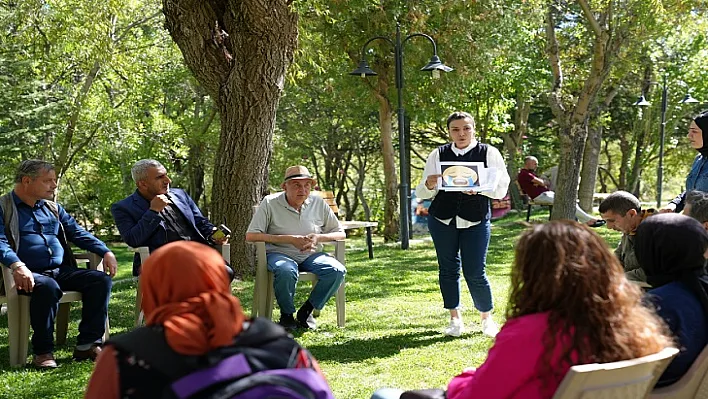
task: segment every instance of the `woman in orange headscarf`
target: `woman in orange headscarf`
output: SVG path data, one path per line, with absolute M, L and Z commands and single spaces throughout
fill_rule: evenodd
M 229 280 L 224 268 L 224 261 L 218 252 L 204 245 L 193 242 L 181 241 L 168 244 L 154 251 L 143 266 L 140 282 L 143 294 L 142 305 L 147 318 L 147 326 L 163 329 L 166 342 L 173 351 L 183 355 L 201 355 L 215 349 L 232 344 L 235 337 L 242 331 L 245 318 L 238 299 L 231 294 Z M 137 361 L 133 354 L 124 352 L 108 342 L 98 359 L 86 393 L 86 398 L 116 399 L 122 396 L 121 392 L 131 391 L 129 396 L 146 397 L 145 389 L 160 391 L 169 381 L 158 375 L 142 362 Z M 137 390 L 143 390 L 142 394 L 138 394 Z

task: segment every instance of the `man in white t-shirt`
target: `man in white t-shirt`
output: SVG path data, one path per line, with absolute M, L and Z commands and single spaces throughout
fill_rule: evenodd
M 287 168 L 281 188 L 285 191 L 267 196 L 261 202 L 248 228 L 245 240 L 251 242 L 262 241 L 266 243 L 268 269 L 274 274 L 274 293 L 281 311 L 281 317 L 279 323 L 287 329 L 293 329 L 299 327 L 313 329 L 317 327 L 311 312 L 315 309 L 321 310 L 329 298 L 333 296 L 343 281 L 346 271 L 345 267 L 333 257 L 323 252 L 321 242 L 345 239 L 345 234 L 335 214 L 324 200 L 317 196 L 310 196 L 310 189 L 317 183 L 305 166 L 293 166 Z M 310 272 L 318 276 L 318 283 L 295 315 L 294 297 L 299 271 Z

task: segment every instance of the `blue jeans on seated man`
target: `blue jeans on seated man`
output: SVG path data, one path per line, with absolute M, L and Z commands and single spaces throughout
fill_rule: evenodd
M 339 289 L 347 270 L 336 258 L 324 253 L 315 253 L 311 255 L 298 265 L 293 259 L 281 253 L 271 252 L 266 254 L 268 270 L 274 273 L 273 288 L 281 313 L 291 314 L 295 313 L 294 299 L 296 286 L 299 271 L 314 273 L 319 279 L 308 299 L 315 309 L 321 310 L 329 299 Z
M 434 217 L 429 217 L 428 226 L 436 251 L 439 268 L 439 283 L 445 309 L 458 309 L 460 305 L 460 270 L 461 268 L 476 309 L 481 312 L 488 312 L 492 310 L 493 306 L 491 289 L 485 271 L 487 250 L 490 238 L 490 224 L 488 220 L 467 228 L 457 229 L 454 217 L 448 226 Z
M 62 267 L 33 274 L 35 284 L 31 294 L 20 290 L 18 294 L 31 296 L 30 301 L 30 323 L 34 332 L 31 340 L 33 354 L 38 355 L 54 352 L 54 326 L 60 300 L 63 295 L 63 291 L 76 291 L 82 293 L 82 317 L 78 327 L 79 333 L 76 344 L 81 345 L 100 343 L 105 330 L 105 325 L 112 286 L 112 278 L 103 271 L 83 269 L 71 267 Z

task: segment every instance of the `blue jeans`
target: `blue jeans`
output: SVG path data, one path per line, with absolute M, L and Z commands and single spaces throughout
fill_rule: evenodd
M 492 310 L 493 306 L 491 289 L 485 271 L 486 256 L 490 238 L 490 224 L 488 220 L 471 227 L 463 229 L 457 229 L 454 217 L 448 226 L 433 217 L 429 217 L 428 226 L 436 250 L 439 268 L 439 282 L 445 309 L 458 309 L 460 302 L 460 268 L 463 274 L 475 306 L 480 312 L 487 312 Z
M 273 288 L 281 313 L 290 314 L 295 314 L 294 300 L 295 290 L 299 271 L 314 273 L 319 279 L 308 299 L 315 309 L 322 310 L 328 299 L 333 296 L 340 286 L 346 273 L 345 267 L 335 258 L 323 253 L 316 253 L 310 256 L 298 265 L 293 259 L 283 254 L 271 251 L 267 256 L 268 270 L 274 273 Z
M 78 329 L 77 346 L 99 342 L 104 334 L 109 300 L 111 295 L 112 283 L 111 277 L 102 271 L 95 270 L 79 269 L 71 267 L 62 267 L 33 274 L 35 283 L 32 294 L 22 291 L 18 293 L 30 296 L 30 323 L 34 332 L 31 340 L 33 353 L 37 355 L 53 352 L 54 348 L 53 334 L 56 316 L 63 291 L 79 291 L 82 295 L 82 316 Z

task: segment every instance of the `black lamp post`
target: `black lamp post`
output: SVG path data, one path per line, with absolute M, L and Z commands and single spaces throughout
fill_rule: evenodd
M 662 81 L 661 119 L 660 132 L 659 163 L 657 173 L 657 208 L 660 209 L 662 200 L 663 188 L 663 162 L 664 152 L 665 132 L 668 90 L 667 87 L 667 77 L 664 73 Z M 651 103 L 645 99 L 644 93 L 639 98 L 633 105 L 643 107 L 651 105 Z M 699 101 L 692 97 L 690 93 L 687 93 L 683 99 L 679 102 L 680 104 L 691 103 L 698 103 Z M 649 84 L 658 84 L 658 82 L 652 82 Z
M 402 46 L 410 39 L 416 37 L 423 37 L 429 40 L 433 47 L 433 55 L 427 64 L 420 71 L 431 71 L 433 78 L 438 78 L 441 71 L 448 72 L 454 70 L 443 64 L 437 54 L 437 47 L 433 38 L 428 35 L 420 33 L 411 34 L 402 39 L 399 24 L 396 28 L 395 42 L 384 36 L 376 36 L 371 38 L 362 46 L 361 57 L 358 66 L 350 75 L 357 75 L 363 78 L 378 75 L 369 66 L 366 60 L 366 48 L 371 42 L 381 39 L 394 46 L 395 58 L 395 82 L 398 98 L 398 107 L 399 157 L 400 183 L 399 187 L 400 211 L 400 223 L 401 249 L 408 249 L 410 233 L 410 191 L 408 173 L 408 155 L 406 150 L 405 113 L 402 100 L 403 78 L 403 59 Z

